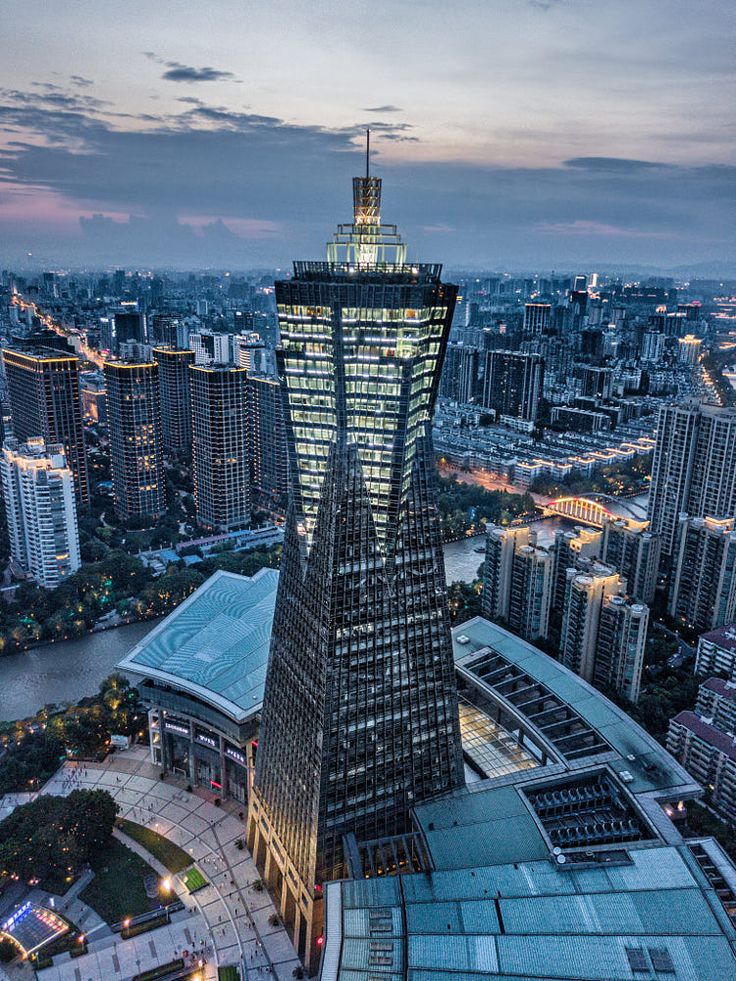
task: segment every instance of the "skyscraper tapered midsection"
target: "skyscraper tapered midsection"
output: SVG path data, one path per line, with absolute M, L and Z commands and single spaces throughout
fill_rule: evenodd
M 294 279 L 276 286 L 282 333 L 280 362 L 287 412 L 292 488 L 265 699 L 255 791 L 273 829 L 305 883 L 318 883 L 343 873 L 342 835 L 352 831 L 360 841 L 408 831 L 412 805 L 455 788 L 463 780 L 455 683 L 434 476 L 430 423 L 437 378 L 455 299 L 455 288 L 441 283 L 437 266 L 362 272 L 326 263 L 297 267 Z

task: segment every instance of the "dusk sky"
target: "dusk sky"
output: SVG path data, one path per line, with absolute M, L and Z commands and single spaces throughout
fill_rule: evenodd
M 320 256 L 335 224 L 350 218 L 351 177 L 362 170 L 363 128 L 374 131 L 372 169 L 384 179 L 383 219 L 398 223 L 414 257 L 477 268 L 543 269 L 610 264 L 667 267 L 736 262 L 735 58 L 736 8 L 732 0 L 386 0 L 206 0 L 5 0 L 3 52 L 0 67 L 0 262 L 5 266 L 135 265 L 249 268 Z

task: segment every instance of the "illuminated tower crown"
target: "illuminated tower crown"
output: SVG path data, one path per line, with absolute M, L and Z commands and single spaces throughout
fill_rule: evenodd
M 406 246 L 402 241 L 395 225 L 382 225 L 380 216 L 381 196 L 381 178 L 371 177 L 369 172 L 370 134 L 368 129 L 366 148 L 366 176 L 353 178 L 353 224 L 339 224 L 331 243 L 327 247 L 328 262 L 335 264 L 353 266 L 357 268 L 385 268 L 403 265 L 406 259 Z

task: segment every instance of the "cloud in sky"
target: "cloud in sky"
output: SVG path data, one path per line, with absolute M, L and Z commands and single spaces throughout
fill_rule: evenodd
M 142 52 L 146 58 L 162 66 L 166 69 L 161 76 L 163 80 L 176 82 L 193 83 L 224 81 L 238 81 L 234 73 L 209 66 L 197 67 L 185 64 L 178 61 L 164 59 L 152 51 Z
M 0 200 L 0 229 L 9 249 L 73 256 L 75 261 L 136 262 L 182 265 L 229 262 L 242 265 L 285 264 L 290 258 L 318 256 L 337 221 L 349 218 L 351 176 L 362 171 L 362 126 L 335 128 L 292 124 L 277 117 L 212 105 L 196 97 L 182 97 L 182 110 L 135 120 L 121 119 L 104 106 L 90 109 L 87 95 L 45 91 L 5 93 L 0 111 L 0 127 L 25 133 L 0 150 L 0 190 L 16 202 L 5 221 Z M 478 267 L 542 263 L 548 267 L 579 260 L 638 261 L 663 265 L 733 254 L 733 235 L 728 206 L 736 190 L 736 167 L 693 167 L 596 157 L 569 160 L 554 167 L 497 167 L 448 162 L 382 163 L 381 142 L 408 136 L 409 124 L 381 122 L 376 129 L 377 173 L 384 177 L 384 218 L 401 224 L 415 256 Z M 17 221 L 18 195 L 33 195 L 35 204 L 26 223 Z
M 162 78 L 168 81 L 193 83 L 223 80 L 231 80 L 235 78 L 234 74 L 228 71 L 219 70 L 208 66 L 198 68 L 175 62 L 169 62 L 167 70 L 162 74 Z
M 425 0 L 420 9 L 408 0 L 371 0 L 368 38 L 365 0 L 307 6 L 300 0 L 250 5 L 246 23 L 238 0 L 211 0 L 205 5 L 130 0 L 130 17 L 123 18 L 98 0 L 76 0 L 72 6 L 33 0 L 6 0 L 9 21 L 32 17 L 35 33 L 14 38 L 0 70 L 0 236 L 6 257 L 31 251 L 81 261 L 282 263 L 294 255 L 320 255 L 335 222 L 350 215 L 350 177 L 363 171 L 364 128 L 371 127 L 372 171 L 384 177 L 384 216 L 400 224 L 416 256 L 474 265 L 522 266 L 618 260 L 663 265 L 734 256 L 734 95 L 733 54 L 723 25 L 733 0 L 616 0 L 615 5 L 582 0 L 461 0 L 450 8 L 440 0 Z M 655 33 L 630 30 L 643 20 L 657 27 Z M 140 37 L 150 49 L 143 58 Z

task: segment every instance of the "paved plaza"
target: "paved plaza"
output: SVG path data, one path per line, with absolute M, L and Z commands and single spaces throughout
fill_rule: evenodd
M 85 917 L 84 927 L 89 937 L 89 953 L 72 961 L 67 954 L 54 958 L 54 965 L 40 974 L 44 981 L 99 981 L 103 979 L 125 979 L 196 949 L 206 960 L 204 978 L 215 981 L 217 965 L 239 965 L 245 981 L 290 981 L 299 962 L 284 927 L 268 922 L 276 912 L 267 893 L 252 888 L 259 876 L 249 852 L 236 846 L 246 830 L 238 815 L 238 805 L 231 803 L 218 807 L 204 795 L 186 792 L 184 781 L 171 777 L 161 781 L 158 770 L 149 763 L 147 749 L 137 748 L 110 756 L 104 763 L 65 764 L 41 791 L 62 796 L 78 788 L 107 790 L 118 803 L 120 816 L 155 830 L 187 851 L 210 884 L 190 896 L 178 879 L 175 886 L 187 909 L 173 915 L 169 925 L 124 941 L 76 899 L 76 891 L 57 901 L 57 909 L 74 919 Z M 171 874 L 135 843 L 121 838 L 162 876 Z M 0 814 L 6 813 L 31 795 L 12 795 L 0 801 Z M 6 968 L 11 981 L 19 981 L 28 974 Z

